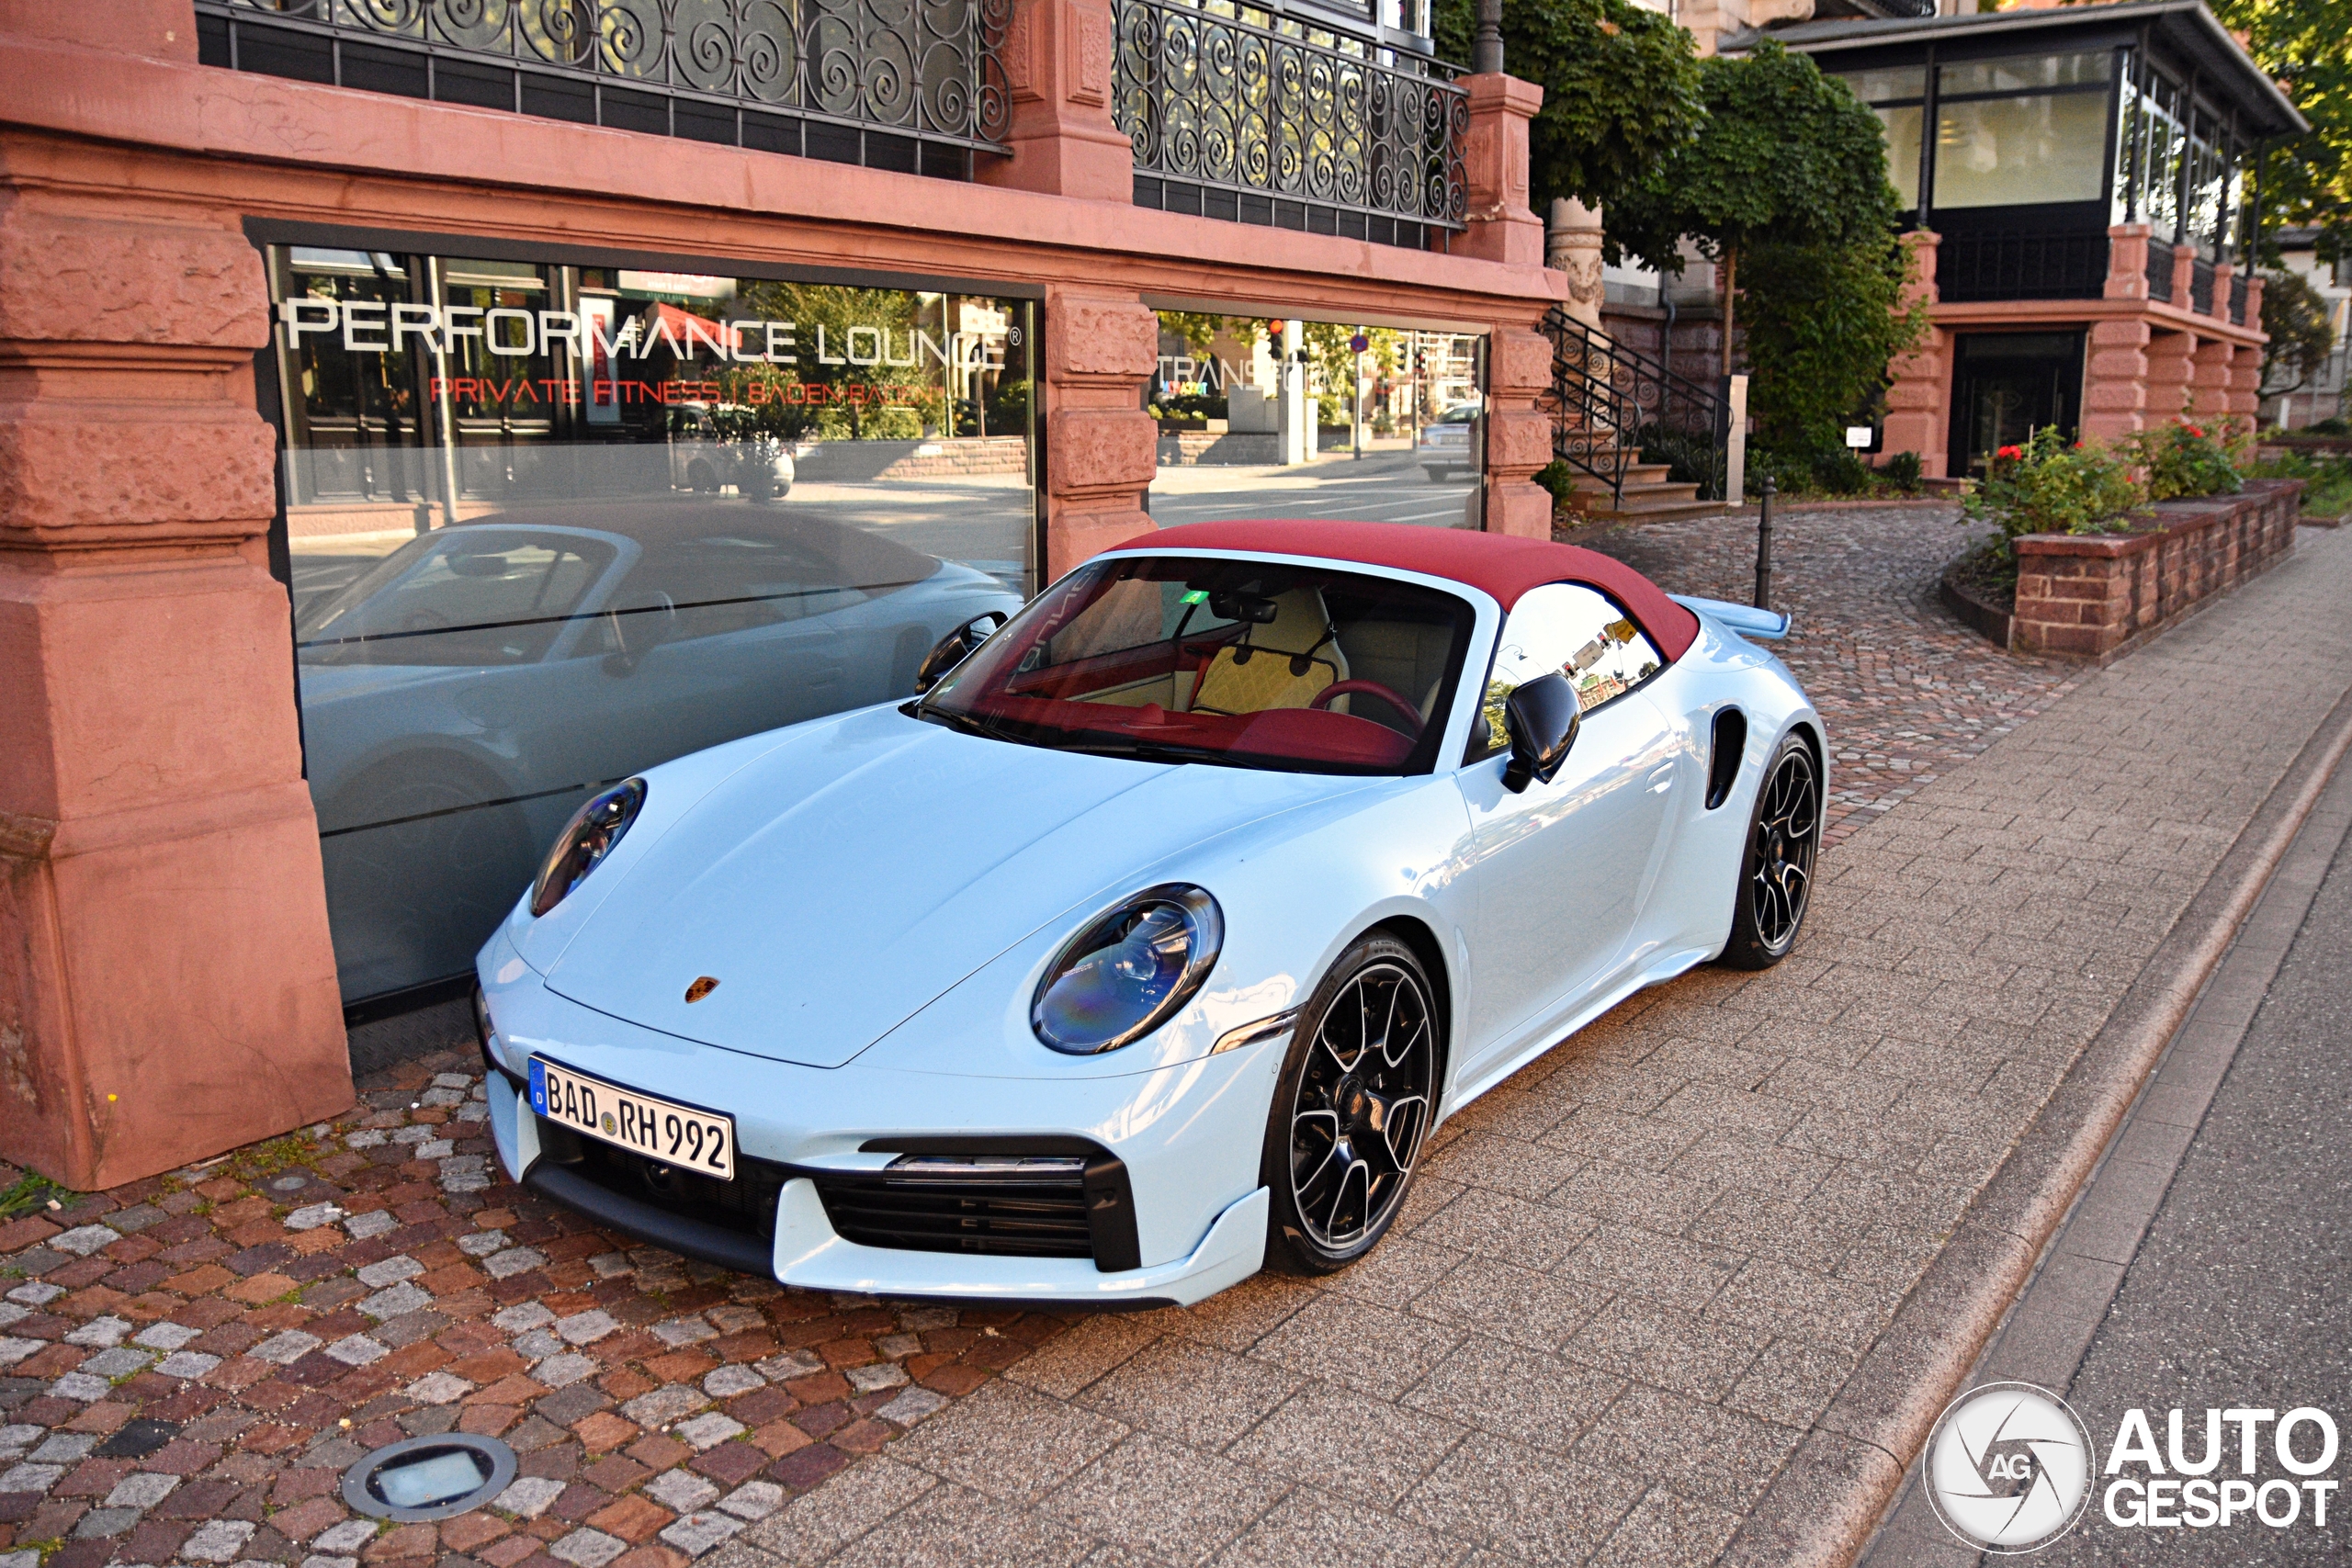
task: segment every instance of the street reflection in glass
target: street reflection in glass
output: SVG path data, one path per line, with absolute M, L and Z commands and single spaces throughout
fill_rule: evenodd
M 683 753 L 910 692 L 918 664 L 935 640 L 983 613 L 1017 609 L 1028 587 L 1035 508 L 1028 391 L 1033 307 L 1023 301 L 704 276 L 295 250 L 277 254 L 280 367 L 288 422 L 288 539 L 307 765 L 322 835 L 330 913 L 346 1002 L 461 977 L 570 811 L 594 788 Z

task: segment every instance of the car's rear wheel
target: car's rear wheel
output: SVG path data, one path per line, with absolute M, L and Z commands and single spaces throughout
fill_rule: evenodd
M 1275 1091 L 1266 1137 L 1262 1179 L 1272 1192 L 1269 1260 L 1317 1275 L 1344 1268 L 1367 1253 L 1393 1224 L 1410 1184 L 1433 1111 L 1441 1027 L 1429 978 L 1410 947 L 1377 933 L 1356 942 L 1335 964 L 1301 1011 Z
M 1782 740 L 1766 769 L 1752 816 L 1743 863 L 1732 934 L 1720 961 L 1733 968 L 1760 970 L 1777 964 L 1792 949 L 1807 908 L 1822 829 L 1822 795 L 1819 771 L 1811 750 L 1802 736 L 1792 734 Z

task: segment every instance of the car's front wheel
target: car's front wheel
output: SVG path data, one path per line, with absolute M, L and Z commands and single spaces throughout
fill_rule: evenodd
M 1428 976 L 1410 947 L 1376 933 L 1358 941 L 1336 962 L 1301 1012 L 1274 1094 L 1266 1136 L 1262 1179 L 1272 1193 L 1269 1258 L 1318 1275 L 1343 1268 L 1368 1253 L 1395 1221 L 1410 1183 L 1434 1111 L 1441 1021 Z
M 1783 739 L 1765 770 L 1747 834 L 1732 933 L 1720 961 L 1728 967 L 1758 971 L 1777 964 L 1792 948 L 1807 908 L 1823 823 L 1821 782 L 1813 752 L 1802 736 L 1792 734 Z

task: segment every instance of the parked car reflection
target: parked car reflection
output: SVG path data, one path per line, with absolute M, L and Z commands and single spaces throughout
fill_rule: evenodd
M 726 739 L 911 694 L 917 665 L 935 640 L 983 613 L 1014 611 L 1021 601 L 993 578 L 862 531 L 740 502 L 710 501 L 521 511 L 482 517 L 418 536 L 301 615 L 296 625 L 308 769 L 320 819 L 344 994 L 364 997 L 411 985 L 418 976 L 458 975 L 529 878 L 542 847 L 589 788 Z

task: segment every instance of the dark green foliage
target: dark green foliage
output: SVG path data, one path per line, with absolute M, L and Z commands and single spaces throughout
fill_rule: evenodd
M 1544 489 L 1552 495 L 1555 507 L 1566 504 L 1575 488 L 1577 471 L 1565 461 L 1555 458 L 1532 476 L 1533 482 Z
M 1893 231 L 1900 215 L 1899 198 L 1885 176 L 1885 151 L 1880 120 L 1838 79 L 1824 77 L 1811 60 L 1766 38 L 1748 57 L 1709 57 L 1699 73 L 1707 118 L 1701 134 L 1676 146 L 1606 210 L 1606 254 L 1613 263 L 1630 253 L 1652 265 L 1679 275 L 1679 240 L 1689 234 L 1711 258 L 1745 251 L 1758 243 L 1842 245 Z
M 1924 300 L 1905 310 L 1901 299 L 1907 262 L 1905 248 L 1890 231 L 1860 233 L 1842 243 L 1760 242 L 1745 254 L 1740 273 L 1747 358 L 1752 367 L 1748 406 L 1762 442 L 1792 450 L 1844 449 L 1842 427 L 1868 410 L 1882 391 L 1889 361 L 1916 344 L 1928 325 Z
M 2327 302 L 2302 275 L 2291 272 L 2266 272 L 2260 326 L 2269 338 L 2264 355 L 2262 390 L 2265 397 L 2299 390 L 2324 367 L 2333 351 L 2335 337 Z
M 2290 96 L 2313 128 L 2309 133 L 2274 146 L 2265 161 L 2261 188 L 2267 223 L 2318 226 L 2322 257 L 2332 260 L 2352 253 L 2352 34 L 2343 0 L 2213 0 L 2211 8 L 2222 24 L 2246 40 L 2250 54 L 2266 73 L 2283 80 Z
M 1573 197 L 1589 206 L 1613 208 L 1646 174 L 1694 137 L 1702 118 L 1699 95 L 1700 72 L 1690 35 L 1664 16 L 1623 0 L 1511 0 L 1502 17 L 1506 67 L 1510 74 L 1543 86 L 1545 99 L 1531 128 L 1531 202 L 1541 216 L 1555 197 Z M 1475 0 L 1438 0 L 1434 20 L 1440 57 L 1466 69 L 1475 28 Z
M 1906 450 L 1891 455 L 1879 468 L 1881 476 L 1906 494 L 1917 494 L 1923 488 L 1922 460 L 1918 452 Z

